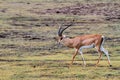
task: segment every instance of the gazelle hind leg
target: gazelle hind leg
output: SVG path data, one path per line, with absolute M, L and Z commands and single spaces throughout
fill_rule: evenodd
M 110 66 L 111 67 L 112 66 L 110 62 L 109 54 L 107 50 L 103 48 L 105 47 L 101 46 L 101 48 L 100 48 L 102 52 L 104 52 L 107 57 L 108 61 L 108 63 Z
M 102 50 L 101 52 L 98 48 L 98 53 L 100 53 L 98 60 L 96 64 L 96 68 L 100 60 L 102 55 Z
M 95 46 L 95 49 L 96 47 L 98 54 L 99 52 L 99 57 L 97 63 L 96 64 L 96 68 L 101 58 L 103 53 L 102 52 L 100 48 L 100 46 Z

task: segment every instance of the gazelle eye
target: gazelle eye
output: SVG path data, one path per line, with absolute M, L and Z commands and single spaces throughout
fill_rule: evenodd
M 62 40 L 64 38 L 62 37 L 59 39 Z

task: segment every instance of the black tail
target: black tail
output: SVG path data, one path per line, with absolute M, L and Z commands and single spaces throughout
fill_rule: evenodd
M 103 46 L 105 39 L 105 37 L 103 35 L 101 41 L 101 46 Z

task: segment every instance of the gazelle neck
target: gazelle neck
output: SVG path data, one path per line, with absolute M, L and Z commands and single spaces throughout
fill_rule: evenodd
M 59 42 L 65 46 L 70 47 L 72 48 L 73 46 L 72 47 L 73 42 L 72 39 L 69 38 L 65 36 L 61 38 L 63 39 Z

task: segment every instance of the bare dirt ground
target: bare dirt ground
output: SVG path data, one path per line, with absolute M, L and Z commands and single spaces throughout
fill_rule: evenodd
M 72 15 L 76 15 L 83 16 L 90 15 L 101 16 L 100 20 L 102 17 L 103 19 L 103 21 L 110 21 L 117 20 L 115 21 L 120 20 L 120 4 L 118 3 L 97 3 L 87 4 L 89 3 L 85 4 L 77 3 L 79 4 L 77 4 L 70 6 L 63 7 L 61 8 L 47 9 L 46 10 L 42 12 L 38 10 L 35 10 L 31 9 L 30 12 L 38 14 L 64 14 L 68 15 L 66 14 Z M 95 21 L 93 18 L 91 21 Z

